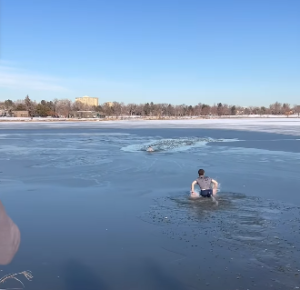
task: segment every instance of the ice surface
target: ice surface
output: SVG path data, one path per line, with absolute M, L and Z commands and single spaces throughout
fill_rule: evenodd
M 86 289 L 178 289 L 182 290 L 207 288 L 208 282 L 211 289 L 221 289 L 226 285 L 231 289 L 290 289 L 297 286 L 299 253 L 300 189 L 299 173 L 300 153 L 298 137 L 233 130 L 202 130 L 204 123 L 212 120 L 170 123 L 171 130 L 161 128 L 168 123 L 160 122 L 103 122 L 0 124 L 0 197 L 10 215 L 21 230 L 21 247 L 9 269 L 3 269 L 11 272 L 24 267 L 33 271 L 35 279 L 28 289 L 43 289 L 46 284 L 49 289 L 67 290 L 79 284 Z M 197 176 L 198 168 L 202 168 L 222 185 L 219 194 L 219 206 L 215 207 L 207 199 L 202 203 L 192 202 L 188 198 L 191 183 Z M 150 143 L 160 151 L 149 154 L 143 150 Z M 157 124 L 154 129 L 146 128 L 145 124 Z M 188 125 L 192 128 L 179 129 Z

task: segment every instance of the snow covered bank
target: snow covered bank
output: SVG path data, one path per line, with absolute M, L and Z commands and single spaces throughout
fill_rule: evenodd
M 138 120 L 102 121 L 68 122 L 64 121 L 48 122 L 37 122 L 39 121 L 31 122 L 0 122 L 0 129 L 26 129 L 59 128 L 118 128 L 122 129 L 147 128 L 205 128 L 235 130 L 266 132 L 284 134 L 295 135 L 300 136 L 300 119 L 296 118 L 291 119 L 287 118 L 264 118 L 258 119 L 206 119 L 174 120 Z

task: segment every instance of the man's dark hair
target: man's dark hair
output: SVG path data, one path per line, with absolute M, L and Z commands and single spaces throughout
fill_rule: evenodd
M 204 173 L 206 172 L 202 169 L 199 169 L 198 172 L 199 176 L 206 174 Z

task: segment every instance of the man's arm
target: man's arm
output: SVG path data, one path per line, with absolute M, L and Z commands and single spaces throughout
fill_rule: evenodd
M 194 192 L 194 187 L 197 183 L 196 179 L 195 181 L 192 182 L 191 187 L 191 191 Z
M 212 183 L 214 184 L 213 193 L 214 194 L 216 194 L 218 187 L 218 182 L 216 180 L 212 179 Z
M 212 179 L 212 183 L 215 185 L 213 186 L 217 188 L 218 186 L 218 182 L 216 180 Z

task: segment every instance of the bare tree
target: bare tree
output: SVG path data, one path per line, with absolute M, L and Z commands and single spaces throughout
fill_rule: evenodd
M 106 116 L 113 116 L 114 114 L 114 109 L 113 105 L 112 105 L 109 103 L 105 103 L 101 105 L 103 112 Z
M 282 107 L 281 103 L 277 102 L 275 103 L 270 105 L 270 109 L 271 113 L 277 115 L 281 114 L 281 111 Z
M 163 111 L 163 105 L 161 104 L 156 104 L 154 107 L 154 112 L 153 112 L 154 114 L 157 118 L 161 118 Z
M 212 107 L 211 105 L 210 112 L 211 114 L 215 116 L 219 115 L 218 114 L 218 112 L 217 108 L 218 108 L 216 104 L 215 103 Z
M 264 115 L 267 114 L 268 111 L 266 107 L 262 106 L 261 108 L 260 106 L 259 113 L 260 115 Z
M 201 114 L 202 109 L 202 105 L 203 104 L 199 103 L 194 107 L 194 111 L 197 116 L 200 116 Z
M 223 116 L 224 115 L 231 115 L 232 111 L 231 113 L 231 109 L 229 105 L 227 104 L 223 104 L 222 109 Z
M 298 114 L 298 118 L 300 115 L 300 105 L 295 105 L 293 109 L 294 111 L 294 113 Z
M 88 111 L 86 110 L 90 109 L 87 105 L 79 101 L 75 101 L 72 105 L 71 107 L 72 111 Z
M 143 110 L 144 106 L 143 104 L 138 104 L 137 106 L 136 104 L 135 111 L 135 115 L 140 116 L 144 115 L 143 114 Z
M 237 114 L 237 110 L 236 105 L 235 107 L 234 105 L 230 107 L 230 115 L 236 115 Z
M 217 108 L 217 114 L 220 116 L 224 115 L 223 114 L 223 107 L 222 103 L 218 103 Z
M 3 104 L 3 106 L 6 110 L 10 110 L 13 109 L 14 105 L 13 101 L 8 99 L 9 100 L 5 100 Z
M 184 116 L 185 112 L 185 107 L 187 107 L 183 104 L 181 105 L 176 106 L 177 112 L 177 116 L 182 116 L 180 117 Z
M 180 105 L 176 105 L 175 107 L 174 105 L 174 115 L 175 117 L 179 117 L 180 115 L 181 108 Z
M 113 102 L 113 106 L 114 112 L 117 118 L 118 117 L 122 114 L 122 104 L 121 104 L 117 102 Z
M 28 95 L 27 95 L 24 101 L 26 109 L 29 113 L 29 116 L 32 116 L 30 117 L 34 116 L 35 112 L 35 105 L 31 100 Z
M 135 115 L 136 105 L 137 104 L 130 103 L 129 105 L 128 103 L 126 110 L 127 108 L 128 115 L 132 116 Z
M 168 117 L 173 116 L 174 116 L 175 112 L 175 111 L 174 107 L 170 104 L 168 104 L 166 108 L 166 114 Z
M 211 109 L 211 107 L 209 105 L 205 104 L 202 105 L 202 109 L 201 113 L 203 116 L 207 116 L 210 115 Z
M 59 115 L 57 116 L 69 117 L 69 114 L 71 110 L 71 105 L 72 105 L 70 100 L 66 99 L 61 99 L 63 100 L 57 100 L 54 102 L 55 108 L 55 112 Z
M 285 103 L 282 105 L 282 109 L 281 113 L 286 115 L 288 117 L 291 113 L 291 109 L 289 104 Z

